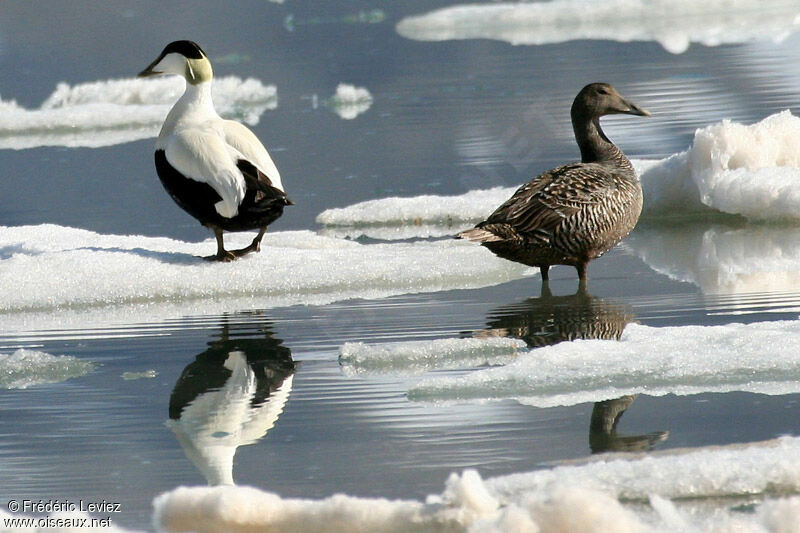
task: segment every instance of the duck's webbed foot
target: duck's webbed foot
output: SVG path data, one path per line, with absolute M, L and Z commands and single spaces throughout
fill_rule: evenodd
M 252 252 L 260 252 L 260 243 L 267 228 L 265 227 L 261 227 L 257 236 L 253 240 L 247 247 L 229 252 L 233 254 L 235 259 L 236 258 L 240 257 Z
M 236 255 L 235 251 L 228 251 L 224 249 L 222 228 L 212 227 L 217 243 L 217 251 L 215 255 L 207 256 L 203 258 L 208 261 L 230 262 L 236 260 L 238 256 Z

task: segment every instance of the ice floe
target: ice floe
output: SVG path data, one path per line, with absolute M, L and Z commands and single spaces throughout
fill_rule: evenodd
M 726 120 L 697 130 L 691 148 L 661 160 L 633 160 L 644 189 L 644 218 L 703 213 L 722 212 L 761 221 L 800 220 L 800 118 L 784 110 L 749 126 Z M 355 237 L 362 235 L 378 238 L 439 236 L 454 233 L 483 219 L 515 191 L 518 186 L 471 191 L 455 196 L 427 195 L 403 198 L 395 197 L 371 200 L 340 208 L 331 208 L 319 214 L 316 221 L 333 235 Z
M 348 120 L 354 119 L 359 115 L 368 111 L 373 102 L 373 98 L 370 92 L 365 88 L 344 83 L 340 83 L 337 87 L 335 94 L 328 101 L 328 106 L 343 119 Z
M 492 338 L 437 339 L 430 341 L 415 341 L 378 344 L 346 343 L 340 349 L 339 361 L 346 375 L 396 374 L 419 374 L 427 372 L 433 367 L 438 369 L 457 368 L 470 368 L 508 363 L 521 351 L 528 347 L 523 340 L 509 338 L 498 337 Z
M 449 476 L 442 494 L 428 496 L 427 501 L 362 498 L 339 494 L 320 500 L 281 498 L 278 494 L 251 487 L 180 487 L 156 497 L 154 523 L 160 531 L 255 531 L 401 532 L 410 531 L 499 532 L 520 531 L 559 532 L 563 531 L 602 532 L 744 531 L 754 533 L 796 531 L 800 497 L 792 496 L 800 491 L 799 439 L 786 437 L 760 443 L 641 455 L 604 456 L 578 464 L 569 464 L 485 480 L 473 469 Z M 734 497 L 764 498 L 751 513 L 738 513 L 728 507 Z M 709 503 L 705 508 L 697 502 Z
M 85 375 L 92 371 L 96 365 L 91 362 L 67 355 L 56 356 L 35 350 L 19 349 L 12 353 L 0 354 L 0 388 L 9 389 L 21 389 L 40 384 L 57 383 Z
M 424 41 L 439 41 L 465 39 L 493 39 L 516 45 L 536 45 L 563 42 L 573 40 L 656 41 L 668 51 L 677 54 L 685 52 L 693 42 L 708 46 L 759 41 L 781 41 L 800 28 L 800 9 L 796 3 L 789 0 L 770 2 L 768 6 L 759 0 L 711 0 L 700 3 L 689 0 L 611 0 L 603 2 L 588 0 L 554 0 L 549 2 L 511 2 L 453 5 L 424 14 L 405 18 L 396 25 L 397 32 L 406 38 Z
M 800 392 L 800 320 L 714 326 L 652 327 L 629 323 L 619 340 L 579 340 L 538 348 L 504 366 L 473 371 L 463 375 L 445 375 L 426 378 L 411 386 L 408 393 L 411 400 L 442 403 L 512 399 L 527 405 L 549 407 L 601 401 L 641 393 L 656 396 L 669 394 L 686 395 L 710 392 L 744 391 L 774 395 Z
M 478 247 L 454 240 L 436 242 L 390 243 L 369 245 L 317 235 L 309 231 L 267 233 L 260 253 L 231 264 L 209 263 L 199 257 L 214 251 L 213 238 L 197 244 L 165 238 L 110 235 L 55 225 L 0 227 L 0 312 L 44 311 L 68 308 L 202 301 L 209 306 L 217 305 L 223 300 L 237 300 L 261 307 L 302 303 L 324 303 L 356 297 L 369 298 L 399 294 L 494 285 L 527 275 L 530 269 L 494 258 Z M 232 246 L 245 245 L 253 235 L 231 234 L 228 238 Z
M 12 100 L 0 101 L 0 149 L 24 149 L 42 146 L 95 147 L 109 146 L 156 136 L 170 108 L 183 92 L 185 82 L 176 76 L 163 78 L 106 80 L 70 85 L 60 82 L 54 91 L 38 109 L 25 109 Z M 253 78 L 243 79 L 233 76 L 215 78 L 212 92 L 216 109 L 223 117 L 241 120 L 251 125 L 256 124 L 265 111 L 277 108 L 277 93 L 274 85 L 266 85 Z

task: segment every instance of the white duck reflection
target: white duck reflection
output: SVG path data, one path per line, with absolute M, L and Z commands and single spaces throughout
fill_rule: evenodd
M 186 367 L 176 383 L 170 398 L 168 427 L 173 431 L 186 454 L 211 485 L 233 484 L 233 459 L 238 447 L 254 443 L 265 436 L 274 425 L 281 414 L 290 394 L 295 367 L 289 348 L 281 345 L 282 341 L 274 338 L 269 328 L 263 328 L 263 338 L 242 338 L 231 334 L 229 325 L 225 324 L 219 339 L 210 343 L 208 349 L 196 356 L 195 360 Z
M 676 280 L 695 284 L 705 294 L 732 295 L 750 293 L 765 293 L 796 292 L 800 282 L 800 226 L 735 223 L 695 222 L 659 224 L 649 222 L 641 225 L 629 235 L 625 246 L 654 270 Z

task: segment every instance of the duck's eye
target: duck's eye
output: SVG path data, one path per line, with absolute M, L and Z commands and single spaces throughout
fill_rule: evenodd
M 603 95 L 607 95 L 610 93 L 604 88 L 599 88 L 598 91 L 599 94 Z

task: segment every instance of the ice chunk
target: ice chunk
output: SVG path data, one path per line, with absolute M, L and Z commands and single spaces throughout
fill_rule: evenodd
M 60 83 L 39 109 L 24 109 L 12 101 L 0 101 L 0 149 L 24 149 L 42 146 L 95 147 L 108 146 L 156 136 L 170 108 L 183 92 L 185 81 L 177 77 L 105 80 L 74 85 Z M 238 119 L 252 125 L 258 122 L 264 111 L 277 108 L 276 87 L 251 78 L 243 80 L 234 76 L 216 78 L 211 90 L 217 111 L 224 117 Z
M 269 232 L 262 243 L 262 251 L 231 264 L 209 263 L 199 258 L 215 250 L 213 238 L 197 244 L 163 238 L 109 235 L 54 225 L 0 227 L 0 311 L 41 311 L 120 304 L 131 305 L 176 302 L 236 300 L 263 307 L 301 303 L 324 303 L 356 297 L 371 298 L 400 294 L 494 285 L 530 274 L 532 269 L 496 258 L 479 247 L 455 240 L 367 245 L 317 235 L 309 231 Z M 231 248 L 248 245 L 252 235 L 234 233 L 225 238 Z
M 340 83 L 337 88 L 335 93 L 327 103 L 342 119 L 351 120 L 355 118 L 359 115 L 368 111 L 372 104 L 373 98 L 369 91 L 365 88 L 355 86 L 350 84 Z
M 695 209 L 701 204 L 716 210 L 758 220 L 800 219 L 800 119 L 787 110 L 770 116 L 752 125 L 744 125 L 726 120 L 697 130 L 691 147 L 686 151 L 672 156 L 657 163 L 650 163 L 640 167 L 645 199 L 646 214 Z
M 707 392 L 747 391 L 768 394 L 800 393 L 800 321 L 777 321 L 748 324 L 732 324 L 721 326 L 690 326 L 657 328 L 634 324 L 628 325 L 620 340 L 579 340 L 538 348 L 502 367 L 474 371 L 464 375 L 429 377 L 410 387 L 409 398 L 414 401 L 461 402 L 510 398 L 527 405 L 548 407 L 600 401 L 642 393 L 656 396 L 670 394 L 686 395 Z
M 0 354 L 0 388 L 11 389 L 20 389 L 39 384 L 57 383 L 85 375 L 92 371 L 95 367 L 94 363 L 71 356 L 64 355 L 56 356 L 38 351 L 26 349 L 19 349 L 9 354 Z
M 602 456 L 581 464 L 565 465 L 485 480 L 472 469 L 450 476 L 441 494 L 429 496 L 426 502 L 353 497 L 341 494 L 318 500 L 284 498 L 252 487 L 181 487 L 157 496 L 154 502 L 156 528 L 169 531 L 251 531 L 258 530 L 303 532 L 310 531 L 346 532 L 463 531 L 467 532 L 558 531 L 614 532 L 719 531 L 735 522 L 739 531 L 795 531 L 800 498 L 790 495 L 800 490 L 800 466 L 795 459 L 800 451 L 800 438 L 784 437 L 767 442 L 639 455 Z M 744 496 L 768 497 L 753 513 L 738 513 L 730 509 L 731 498 Z M 625 501 L 650 501 L 651 505 L 626 505 Z
M 425 41 L 439 41 L 463 39 L 494 39 L 517 45 L 536 45 L 588 39 L 620 41 L 657 41 L 668 51 L 677 54 L 685 52 L 693 41 L 708 46 L 756 41 L 781 41 L 800 28 L 800 8 L 792 1 L 776 2 L 767 7 L 759 0 L 711 0 L 701 3 L 690 0 L 609 0 L 602 2 L 587 0 L 554 0 L 549 2 L 476 4 L 454 5 L 424 14 L 405 18 L 398 23 L 396 29 L 399 34 L 410 39 Z
M 358 228 L 365 226 L 386 226 L 436 224 L 462 229 L 470 224 L 481 220 L 487 216 L 513 193 L 517 187 L 496 187 L 491 189 L 470 191 L 459 196 L 445 196 L 427 195 L 412 197 L 392 197 L 361 202 L 344 208 L 332 208 L 324 211 L 317 216 L 316 221 L 328 227 L 347 226 Z
M 517 339 L 499 337 L 491 338 L 438 339 L 429 341 L 414 341 L 377 344 L 366 344 L 358 342 L 344 344 L 340 349 L 339 361 L 345 373 L 349 375 L 391 374 L 420 374 L 433 369 L 466 368 L 509 363 L 521 351 L 525 350 L 527 346 L 524 341 Z

